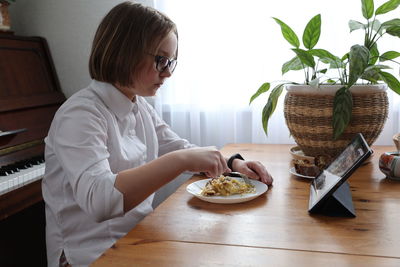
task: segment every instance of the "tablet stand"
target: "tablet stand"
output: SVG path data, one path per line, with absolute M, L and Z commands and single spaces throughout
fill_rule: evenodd
M 352 196 L 348 182 L 345 182 L 339 187 L 337 189 L 327 200 L 324 204 L 315 211 L 315 213 L 319 213 L 325 215 L 339 217 L 356 217 L 356 216 L 352 200 Z

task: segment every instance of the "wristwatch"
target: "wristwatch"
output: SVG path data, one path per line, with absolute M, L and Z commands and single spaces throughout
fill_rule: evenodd
M 233 155 L 228 159 L 227 164 L 227 165 L 233 172 L 233 168 L 232 166 L 233 160 L 237 159 L 244 160 L 244 158 L 238 153 Z

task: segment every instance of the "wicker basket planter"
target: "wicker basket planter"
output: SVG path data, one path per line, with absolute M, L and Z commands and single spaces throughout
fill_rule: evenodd
M 284 104 L 284 114 L 288 128 L 295 141 L 301 149 L 306 155 L 317 157 L 323 155 L 333 158 L 348 144 L 355 134 L 361 132 L 370 146 L 372 145 L 382 131 L 385 122 L 387 118 L 389 104 L 386 92 L 387 86 L 383 84 L 377 85 L 356 85 L 350 88 L 353 96 L 353 105 L 352 118 L 350 123 L 343 134 L 337 140 L 333 140 L 332 115 L 334 94 L 342 86 L 338 85 L 325 85 L 318 89 L 305 85 L 288 85 L 286 88 L 287 92 Z

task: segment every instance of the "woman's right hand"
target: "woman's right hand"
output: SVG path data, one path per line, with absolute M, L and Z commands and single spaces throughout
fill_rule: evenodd
M 217 177 L 226 171 L 230 171 L 224 158 L 218 150 L 214 147 L 198 147 L 178 150 L 165 154 L 158 158 L 146 164 L 119 172 L 115 180 L 115 186 L 124 196 L 124 212 L 128 211 L 135 207 L 147 198 L 151 194 L 170 181 L 185 171 L 199 172 L 203 172 L 209 177 Z
M 209 177 L 217 177 L 223 173 L 232 171 L 228 167 L 225 159 L 220 152 L 216 147 L 211 146 L 207 147 L 198 147 L 186 149 L 179 150 L 175 151 L 187 171 L 198 172 L 203 172 Z

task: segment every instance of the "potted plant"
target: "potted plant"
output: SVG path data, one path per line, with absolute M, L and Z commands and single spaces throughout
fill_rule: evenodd
M 400 37 L 400 18 L 395 18 L 381 23 L 376 17 L 397 9 L 400 4 L 400 0 L 390 0 L 375 9 L 373 0 L 362 0 L 361 10 L 366 23 L 349 20 L 350 32 L 357 30 L 363 30 L 365 34 L 364 44 L 354 44 L 344 56 L 339 57 L 324 49 L 316 48 L 321 32 L 321 18 L 319 14 L 313 17 L 306 26 L 302 37 L 303 49 L 296 33 L 285 23 L 277 18 L 273 18 L 279 25 L 284 38 L 288 41 L 294 54 L 293 58 L 282 65 L 282 74 L 292 71 L 303 70 L 305 79 L 303 84 L 292 82 L 276 82 L 274 86 L 269 82 L 264 83 L 250 99 L 250 104 L 255 99 L 272 88 L 267 102 L 262 112 L 262 120 L 264 131 L 268 135 L 268 122 L 275 109 L 284 87 L 288 90 L 285 97 L 284 112 L 287 125 L 291 134 L 304 153 L 311 156 L 326 155 L 333 157 L 342 150 L 357 132 L 362 132 L 370 146 L 380 134 L 387 116 L 388 102 L 386 91 L 387 87 L 400 95 L 400 81 L 386 70 L 392 68 L 384 64 L 386 60 L 400 64 L 396 60 L 400 55 L 398 51 L 388 51 L 381 53 L 378 48 L 378 41 L 384 36 Z
M 9 31 L 10 29 L 10 18 L 9 14 L 8 7 L 11 3 L 11 2 L 15 2 L 15 0 L 0 0 L 0 31 Z

